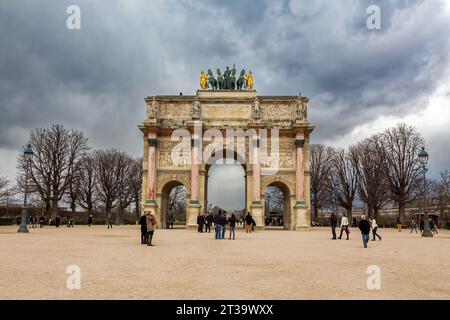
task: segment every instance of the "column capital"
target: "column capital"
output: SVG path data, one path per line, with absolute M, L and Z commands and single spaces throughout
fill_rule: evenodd
M 296 138 L 295 143 L 296 148 L 303 148 L 304 146 L 305 140 L 303 139 L 297 139 Z
M 148 141 L 148 145 L 151 147 L 156 147 L 158 142 L 159 141 L 155 138 L 149 138 Z

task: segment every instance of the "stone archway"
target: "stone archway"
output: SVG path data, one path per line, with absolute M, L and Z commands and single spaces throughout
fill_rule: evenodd
M 307 110 L 308 98 L 300 96 L 257 96 L 256 90 L 198 90 L 195 96 L 154 96 L 146 98 L 147 114 L 145 121 L 139 127 L 143 134 L 144 149 L 143 166 L 144 173 L 142 186 L 143 208 L 153 208 L 161 225 L 161 210 L 165 210 L 163 202 L 165 195 L 164 188 L 169 181 L 176 181 L 186 187 L 188 200 L 187 217 L 187 228 L 196 228 L 196 218 L 199 213 L 206 211 L 207 185 L 207 159 L 203 159 L 203 152 L 212 144 L 222 144 L 215 150 L 231 149 L 236 154 L 232 140 L 221 141 L 221 137 L 228 137 L 228 131 L 232 130 L 238 134 L 242 131 L 246 140 L 241 163 L 244 167 L 246 186 L 246 209 L 251 212 L 259 229 L 264 229 L 264 188 L 275 181 L 289 191 L 290 203 L 290 214 L 289 229 L 296 230 L 308 229 L 310 225 L 309 210 L 309 136 L 315 127 L 307 121 Z
M 282 208 L 279 208 L 282 210 L 282 214 L 279 215 L 282 220 L 282 225 L 283 229 L 287 230 L 291 230 L 292 223 L 293 218 L 292 213 L 294 211 L 295 201 L 295 197 L 288 185 L 284 182 L 277 180 L 268 183 L 262 188 L 263 192 L 263 196 L 264 210 L 265 214 L 270 213 L 268 206 L 270 207 L 270 203 L 268 203 L 267 198 L 267 191 L 271 186 L 277 189 L 281 192 L 282 198 Z
M 171 180 L 167 182 L 161 187 L 161 192 L 159 193 L 160 205 L 158 224 L 160 227 L 165 228 L 167 227 L 166 223 L 166 219 L 169 214 L 170 214 L 169 210 L 170 204 L 169 205 L 170 200 L 170 196 L 171 192 L 173 192 L 176 187 L 178 187 L 182 186 L 186 190 L 186 194 L 185 199 L 187 199 L 187 189 L 184 185 L 184 184 L 179 181 L 175 180 Z

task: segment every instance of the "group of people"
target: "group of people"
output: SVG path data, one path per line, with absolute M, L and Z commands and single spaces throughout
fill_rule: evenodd
M 235 227 L 240 221 L 233 212 L 228 218 L 226 211 L 219 210 L 215 217 L 212 213 L 206 214 L 199 214 L 197 218 L 198 232 L 206 232 L 211 233 L 211 227 L 214 223 L 215 231 L 215 239 L 225 239 L 227 229 L 229 230 L 229 234 L 228 239 L 235 239 Z M 256 224 L 249 211 L 244 218 L 245 229 L 247 233 L 251 233 Z
M 372 234 L 373 236 L 372 241 L 375 241 L 377 237 L 381 241 L 382 237 L 377 233 L 378 227 L 377 223 L 375 218 L 371 219 L 366 218 L 366 215 L 362 215 L 360 220 L 358 224 L 358 228 L 360 229 L 362 235 L 363 245 L 366 249 L 370 238 L 370 231 L 372 228 Z M 336 229 L 338 222 L 337 216 L 333 212 L 330 217 L 330 224 L 332 231 L 332 240 L 341 239 L 344 231 L 346 235 L 346 240 L 349 240 L 350 229 L 349 228 L 349 221 L 347 215 L 344 213 L 341 219 L 340 228 L 340 234 L 338 239 L 336 233 Z
M 411 234 L 414 230 L 416 234 L 419 232 L 418 227 L 418 225 L 414 219 L 412 219 L 410 225 L 410 232 Z M 431 218 L 429 221 L 429 225 L 430 229 L 433 234 L 437 234 L 438 233 L 438 229 L 437 226 Z M 420 223 L 420 233 L 422 233 L 424 229 L 424 223 L 423 219 Z
M 153 236 L 154 234 L 155 226 L 157 222 L 155 217 L 151 211 L 144 211 L 144 215 L 142 215 L 139 221 L 139 223 L 141 227 L 141 243 L 142 245 L 146 244 L 148 246 L 154 246 L 152 243 Z
M 28 225 L 29 223 L 31 229 L 32 228 L 37 228 L 39 223 L 39 228 L 43 228 L 44 224 L 53 225 L 57 228 L 59 228 L 61 224 L 61 217 L 58 213 L 55 218 L 51 218 L 45 219 L 45 218 L 42 214 L 38 219 L 36 215 L 34 214 L 29 217 Z M 74 225 L 74 219 L 72 215 L 68 214 L 66 221 L 67 223 L 67 227 L 73 227 Z M 17 219 L 17 224 L 20 224 L 20 218 Z

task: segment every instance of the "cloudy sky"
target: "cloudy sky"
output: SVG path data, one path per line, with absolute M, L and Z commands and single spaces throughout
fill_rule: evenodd
M 140 1 L 106 1 L 17 0 L 0 2 L 0 174 L 14 180 L 17 152 L 26 141 L 30 129 L 58 123 L 82 130 L 89 136 L 93 148 L 117 147 L 137 156 L 143 151 L 137 125 L 145 118 L 144 96 L 156 94 L 193 94 L 198 87 L 199 70 L 233 65 L 253 70 L 257 92 L 264 95 L 303 94 L 310 98 L 309 119 L 317 125 L 312 142 L 344 146 L 403 121 L 416 126 L 425 137 L 430 155 L 430 173 L 437 176 L 440 170 L 450 167 L 450 82 L 450 5 L 444 1 L 380 1 L 372 0 L 274 1 L 270 0 L 186 1 L 182 0 Z M 368 30 L 366 8 L 373 3 L 381 8 L 381 30 Z M 67 7 L 74 4 L 81 8 L 81 30 L 66 29 Z M 228 202 L 223 206 L 233 206 Z

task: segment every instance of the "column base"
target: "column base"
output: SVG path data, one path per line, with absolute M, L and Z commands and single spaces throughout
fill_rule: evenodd
M 297 201 L 294 207 L 294 209 L 296 220 L 296 224 L 294 228 L 295 231 L 309 231 L 310 229 L 310 223 L 308 215 L 308 209 L 305 203 L 301 201 Z
M 197 221 L 197 217 L 201 211 L 201 206 L 198 200 L 191 200 L 189 204 L 187 206 L 186 229 L 198 229 Z
M 263 211 L 263 206 L 261 202 L 262 201 L 253 201 L 251 205 L 250 206 L 251 214 L 256 223 L 256 230 L 265 230 L 265 225 Z

